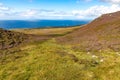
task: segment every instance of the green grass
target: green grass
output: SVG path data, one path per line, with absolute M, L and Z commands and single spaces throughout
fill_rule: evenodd
M 0 66 L 0 80 L 119 80 L 120 78 L 120 56 L 120 52 L 115 52 L 110 50 L 95 52 L 83 52 L 79 50 L 74 50 L 71 45 L 61 45 L 56 43 L 55 39 L 52 39 L 47 41 L 41 42 L 37 42 L 29 43 L 28 45 L 20 47 L 19 49 L 17 48 L 9 51 L 6 50 L 1 52 L 0 54 L 5 54 L 1 56 L 0 57 L 1 57 Z M 7 52 L 11 52 L 12 53 L 8 55 Z

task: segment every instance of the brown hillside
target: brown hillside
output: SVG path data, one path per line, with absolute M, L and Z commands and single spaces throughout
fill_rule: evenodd
M 63 37 L 57 38 L 58 42 L 66 44 L 70 44 L 74 45 L 74 48 L 77 49 L 88 51 L 101 50 L 110 49 L 116 51 L 120 50 L 120 11 L 118 12 L 107 14 L 105 14 L 91 22 L 91 23 L 88 24 L 83 27 L 82 27 L 76 31 L 74 31 L 74 32 Z
M 6 49 L 11 48 L 20 44 L 21 43 L 22 43 L 26 40 L 27 36 L 24 34 L 16 32 L 14 32 L 6 30 L 0 29 L 0 49 Z

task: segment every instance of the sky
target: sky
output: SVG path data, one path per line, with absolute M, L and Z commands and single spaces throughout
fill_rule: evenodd
M 91 20 L 96 18 L 102 15 L 103 14 L 119 11 L 120 9 L 120 0 L 0 0 L 0 20 L 36 20 L 40 19 L 55 20 L 59 19 L 64 20 Z

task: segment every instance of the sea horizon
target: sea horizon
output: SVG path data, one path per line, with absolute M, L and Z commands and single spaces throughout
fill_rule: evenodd
M 64 27 L 79 26 L 86 24 L 90 22 L 90 20 L 0 20 L 0 28 L 9 29 L 22 29 L 37 28 L 52 28 L 55 27 L 53 28 Z

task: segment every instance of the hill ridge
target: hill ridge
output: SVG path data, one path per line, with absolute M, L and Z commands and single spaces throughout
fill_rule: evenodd
M 67 35 L 59 38 L 57 39 L 59 43 L 71 44 L 75 46 L 76 48 L 76 45 L 78 49 L 81 49 L 87 51 L 91 51 L 98 50 L 96 51 L 100 50 L 109 49 L 116 51 L 119 51 L 120 49 L 120 22 L 119 23 L 120 19 L 120 11 L 113 13 L 105 14 L 97 18 L 88 24 L 83 27 L 79 28 L 78 30 L 73 32 L 73 33 Z

